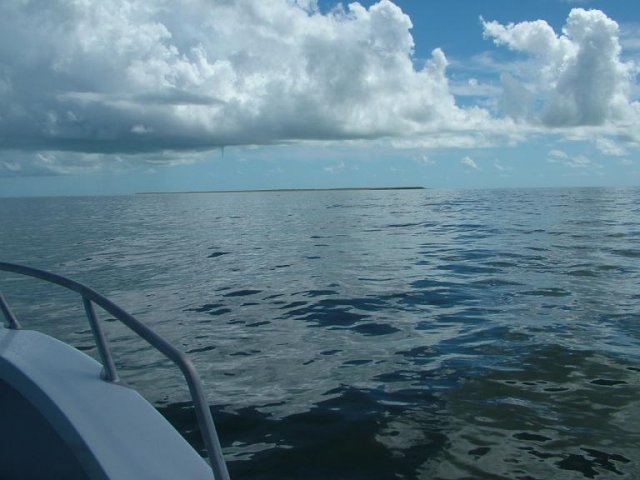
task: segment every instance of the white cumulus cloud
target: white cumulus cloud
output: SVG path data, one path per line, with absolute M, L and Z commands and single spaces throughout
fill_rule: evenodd
M 479 109 L 464 110 L 456 106 L 446 75 L 447 60 L 443 51 L 435 49 L 423 69 L 414 68 L 411 20 L 393 2 L 382 0 L 367 9 L 357 2 L 322 15 L 315 1 L 255 0 L 218 1 L 196 0 L 157 0 L 141 2 L 132 0 L 26 0 L 0 3 L 0 143 L 6 149 L 126 153 L 186 149 L 205 149 L 220 145 L 265 144 L 305 140 L 365 139 L 401 135 L 482 120 L 486 115 Z
M 572 169 L 601 169 L 603 166 L 593 161 L 584 155 L 570 155 L 562 150 L 554 149 L 548 152 L 547 161 L 550 163 L 559 164 Z
M 526 117 L 531 121 L 538 121 L 547 126 L 560 127 L 592 125 L 637 123 L 640 118 L 640 103 L 630 100 L 630 93 L 638 66 L 620 59 L 619 25 L 600 11 L 575 8 L 570 13 L 561 34 L 557 34 L 549 24 L 543 20 L 504 25 L 494 21 L 483 21 L 484 36 L 513 50 L 529 54 L 534 60 L 526 78 L 503 77 L 506 112 L 516 118 Z
M 193 162 L 215 148 L 230 145 L 265 145 L 312 141 L 373 141 L 397 148 L 472 148 L 492 146 L 499 142 L 514 144 L 550 128 L 605 128 L 591 137 L 604 138 L 597 145 L 602 151 L 615 152 L 608 138 L 624 138 L 630 148 L 639 142 L 640 105 L 632 100 L 638 66 L 622 60 L 618 24 L 598 10 L 573 9 L 562 32 L 558 34 L 543 20 L 506 25 L 484 21 L 484 35 L 499 45 L 530 55 L 529 69 L 502 71 L 500 85 L 481 77 L 450 83 L 447 73 L 449 62 L 443 50 L 435 47 L 425 62 L 415 60 L 411 19 L 391 0 L 380 0 L 368 7 L 356 2 L 323 11 L 314 0 L 15 0 L 0 2 L 0 175 L 61 174 L 125 168 L 142 159 L 149 163 Z M 499 113 L 490 114 L 491 99 L 501 97 Z
M 466 156 L 462 158 L 461 163 L 464 166 L 472 170 L 480 170 L 480 168 L 477 164 L 471 157 L 467 156 Z
M 609 156 L 623 156 L 627 154 L 627 150 L 621 144 L 610 139 L 605 137 L 598 137 L 595 141 L 596 148 L 602 153 Z

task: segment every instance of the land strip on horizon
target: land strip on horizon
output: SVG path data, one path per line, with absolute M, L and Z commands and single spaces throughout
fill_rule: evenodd
M 325 188 L 294 188 L 272 189 L 253 189 L 231 190 L 216 190 L 194 191 L 164 191 L 138 192 L 139 195 L 177 194 L 190 194 L 213 193 L 251 193 L 274 192 L 302 192 L 325 191 L 369 191 L 392 190 L 423 190 L 426 188 L 422 186 L 402 186 L 398 187 L 347 187 Z

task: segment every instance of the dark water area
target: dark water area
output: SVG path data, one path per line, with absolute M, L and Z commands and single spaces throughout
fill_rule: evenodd
M 203 379 L 233 479 L 640 479 L 640 189 L 606 189 L 602 188 L 456 191 L 347 191 L 156 195 L 127 197 L 0 199 L 0 259 L 49 269 L 94 286 L 190 355 Z M 203 450 L 187 390 L 177 370 L 119 324 L 102 315 L 121 375 L 149 399 L 197 449 Z M 96 352 L 78 299 L 31 279 L 2 274 L 0 287 L 25 326 L 45 331 L 95 356 Z

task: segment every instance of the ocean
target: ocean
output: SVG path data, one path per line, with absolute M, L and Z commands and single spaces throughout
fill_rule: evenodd
M 570 189 L 436 190 L 264 192 L 49 198 L 0 198 L 0 259 L 47 269 L 89 284 L 147 324 L 189 355 L 203 378 L 232 478 L 245 480 L 528 479 L 640 479 L 640 189 Z M 101 317 L 121 375 L 161 411 L 199 451 L 203 450 L 186 386 L 176 368 L 104 312 Z M 0 273 L 0 287 L 25 327 L 42 330 L 92 355 L 97 355 L 78 297 L 33 279 Z

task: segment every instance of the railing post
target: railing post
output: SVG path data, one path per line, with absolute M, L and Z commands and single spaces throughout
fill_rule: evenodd
M 222 450 L 210 410 L 200 382 L 194 367 L 188 359 L 180 367 L 187 382 L 192 398 L 197 419 L 209 458 L 209 461 L 214 474 L 215 480 L 231 480 L 228 471 L 222 452 Z
M 108 381 L 115 382 L 119 380 L 115 366 L 105 337 L 102 331 L 93 305 L 94 303 L 112 315 L 177 365 L 182 372 L 188 384 L 202 435 L 216 480 L 228 480 L 229 476 L 223 456 L 222 451 L 210 410 L 205 397 L 201 381 L 194 367 L 187 357 L 152 330 L 118 306 L 97 292 L 86 286 L 65 277 L 41 270 L 11 263 L 0 262 L 0 271 L 7 271 L 37 278 L 62 286 L 78 293 L 82 296 L 84 307 L 103 366 L 101 377 Z M 0 306 L 10 328 L 20 329 L 20 325 L 0 292 Z
M 99 324 L 92 302 L 83 296 L 83 302 L 86 314 L 96 343 L 103 367 L 103 378 L 108 381 L 113 382 L 118 382 L 118 377 L 117 372 L 105 337 Z
M 21 328 L 20 324 L 11 310 L 6 300 L 0 291 L 0 308 L 5 318 L 8 323 L 8 328 L 11 329 L 17 330 Z

